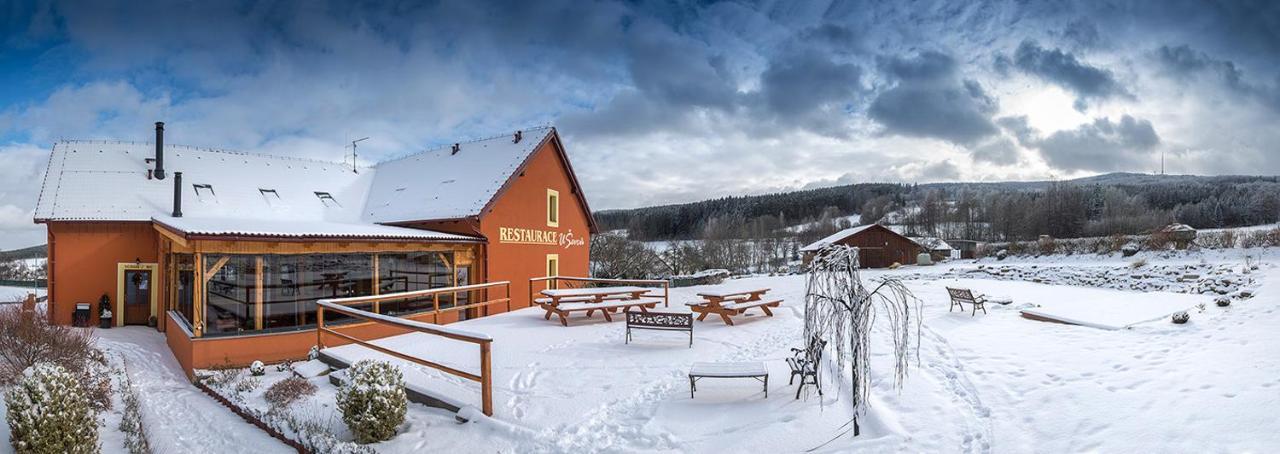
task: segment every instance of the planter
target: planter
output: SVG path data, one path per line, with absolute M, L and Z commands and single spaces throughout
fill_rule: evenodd
M 109 316 L 105 317 L 100 317 L 100 329 L 110 329 L 113 324 L 113 319 Z

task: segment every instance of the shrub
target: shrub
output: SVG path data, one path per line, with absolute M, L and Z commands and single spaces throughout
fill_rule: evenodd
M 394 436 L 398 427 L 403 423 L 407 409 L 407 401 L 401 372 L 389 363 L 369 360 L 358 361 L 348 371 L 348 382 L 338 393 L 337 400 L 343 419 L 360 443 L 373 443 L 388 440 Z
M 272 407 L 285 407 L 298 399 L 315 394 L 317 387 L 308 380 L 298 377 L 289 377 L 270 386 L 263 396 Z
M 1146 259 L 1139 259 L 1130 263 L 1130 268 L 1135 269 L 1141 268 L 1146 266 L 1148 263 Z
M 125 435 L 125 445 L 131 454 L 148 454 L 152 452 L 146 435 L 145 427 L 142 422 L 141 415 L 140 401 L 136 390 L 132 385 L 126 369 L 126 368 L 116 370 L 120 377 L 118 381 L 121 389 L 122 399 L 124 405 L 122 418 L 118 427 Z
M 1182 311 L 1176 313 L 1172 315 L 1172 322 L 1176 324 L 1185 324 L 1189 320 L 1190 316 L 1186 311 Z
M 0 385 L 10 384 L 22 378 L 23 372 L 39 362 L 49 362 L 60 366 L 78 378 L 89 366 L 91 360 L 105 363 L 101 353 L 94 349 L 92 330 L 50 324 L 45 313 L 38 311 L 23 311 L 16 304 L 0 308 Z
M 59 365 L 51 363 L 38 363 L 27 370 L 6 396 L 7 418 L 10 429 L 11 443 L 17 453 L 99 453 L 96 413 L 80 386 L 77 376 Z
M 250 364 L 249 369 L 250 373 L 254 376 L 261 376 L 265 374 L 266 368 L 263 362 L 255 360 L 254 362 Z

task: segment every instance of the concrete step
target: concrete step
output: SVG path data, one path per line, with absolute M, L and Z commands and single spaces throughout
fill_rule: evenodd
M 439 393 L 435 393 L 417 384 L 406 381 L 405 392 L 409 401 L 435 408 L 439 408 L 454 413 L 459 422 L 467 422 L 466 418 L 462 417 L 459 413 L 465 405 Z M 339 387 L 344 386 L 347 379 L 345 370 L 352 366 L 344 360 L 322 350 L 317 358 L 335 370 L 328 375 L 331 384 Z

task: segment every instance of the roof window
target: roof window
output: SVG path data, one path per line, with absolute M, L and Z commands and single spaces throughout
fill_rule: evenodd
M 259 192 L 269 206 L 275 206 L 281 201 L 280 197 L 278 193 L 275 189 L 271 189 L 259 188 Z
M 322 192 L 318 191 L 314 193 L 326 207 L 341 207 L 340 203 L 328 192 Z
M 197 197 L 200 202 L 217 202 L 216 195 L 211 184 L 193 184 L 193 189 Z

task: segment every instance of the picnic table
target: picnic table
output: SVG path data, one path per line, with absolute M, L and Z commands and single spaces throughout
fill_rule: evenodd
M 563 326 L 567 326 L 567 317 L 570 312 L 585 311 L 590 318 L 595 311 L 600 311 L 607 321 L 612 321 L 611 312 L 621 309 L 625 311 L 634 307 L 645 313 L 663 300 L 646 297 L 652 288 L 633 286 L 614 286 L 610 287 L 592 287 L 561 289 L 547 289 L 539 292 L 546 297 L 534 299 L 534 302 L 540 305 L 546 312 L 544 319 L 550 320 L 551 315 L 557 315 Z
M 781 305 L 782 300 L 769 300 L 764 297 L 770 291 L 769 287 L 756 289 L 736 290 L 715 290 L 697 293 L 704 301 L 687 303 L 691 311 L 700 314 L 697 320 L 704 321 L 708 315 L 715 314 L 719 316 L 726 325 L 734 325 L 730 316 L 744 314 L 746 310 L 758 307 L 768 316 L 773 315 L 769 308 Z

